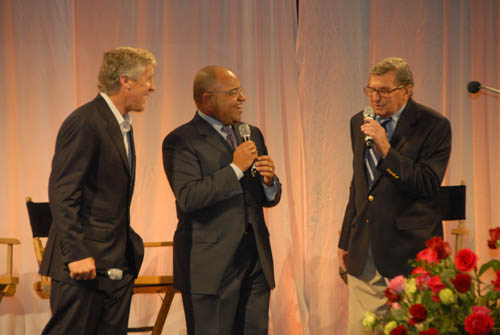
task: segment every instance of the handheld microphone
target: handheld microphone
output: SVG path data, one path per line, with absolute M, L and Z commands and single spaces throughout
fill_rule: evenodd
M 245 123 L 241 123 L 239 126 L 239 131 L 242 138 L 244 142 L 248 141 L 252 138 L 250 138 L 251 131 L 249 125 Z M 251 176 L 254 177 L 257 175 L 256 164 L 255 166 L 255 161 L 254 161 L 250 168 Z
M 118 268 L 111 268 L 106 270 L 104 269 L 96 269 L 96 275 L 98 276 L 107 278 L 111 280 L 122 280 L 123 276 L 123 270 Z M 69 268 L 65 265 L 64 269 L 69 272 Z
M 366 106 L 363 111 L 363 117 L 365 118 L 369 118 L 373 119 L 375 118 L 375 114 L 374 109 L 370 106 Z M 366 135 L 364 140 L 365 144 L 366 147 L 369 148 L 373 147 L 373 139 L 371 136 L 367 135 Z
M 123 270 L 118 268 L 109 268 L 111 269 L 103 270 L 99 270 L 99 268 L 96 272 L 96 274 L 102 277 L 105 277 L 111 280 L 121 280 L 123 277 Z
M 493 88 L 485 86 L 482 86 L 480 82 L 476 81 L 472 81 L 468 83 L 467 88 L 468 91 L 473 94 L 479 92 L 480 89 L 484 89 L 500 94 L 500 90 Z

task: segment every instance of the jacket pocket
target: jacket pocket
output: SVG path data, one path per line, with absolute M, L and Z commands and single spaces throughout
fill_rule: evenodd
M 410 230 L 427 229 L 433 226 L 440 221 L 435 218 L 431 217 L 404 217 L 396 219 L 396 226 L 398 230 Z

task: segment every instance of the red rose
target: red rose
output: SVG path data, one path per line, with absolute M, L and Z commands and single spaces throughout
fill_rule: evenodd
M 418 335 L 439 335 L 439 332 L 434 328 L 429 328 L 429 329 L 422 331 L 419 332 Z
M 424 262 L 425 263 L 426 262 L 430 264 L 433 263 L 438 263 L 438 257 L 437 253 L 433 250 L 429 248 L 427 248 L 422 250 L 417 254 L 416 259 L 417 261 L 420 260 Z
M 451 252 L 451 248 L 449 244 L 449 243 L 443 241 L 441 237 L 433 236 L 435 237 L 433 237 L 427 241 L 425 245 L 432 250 L 437 254 L 438 259 L 444 259 L 448 257 L 449 256 Z
M 430 289 L 436 294 L 437 294 L 443 289 L 446 287 L 441 280 L 440 276 L 438 275 L 434 275 L 436 276 L 431 277 L 427 284 Z
M 400 325 L 391 330 L 390 335 L 407 335 L 408 333 L 406 327 L 404 325 Z
M 409 312 L 412 317 L 408 322 L 412 325 L 422 322 L 426 319 L 427 315 L 427 311 L 424 306 L 423 304 L 415 304 L 410 307 Z
M 477 263 L 477 257 L 475 253 L 469 249 L 463 249 L 458 252 L 456 256 L 455 261 L 456 268 L 460 271 L 464 272 L 472 270 L 476 265 Z
M 385 292 L 384 290 L 384 295 L 387 297 L 390 302 L 396 302 L 400 300 L 400 296 L 394 292 L 394 291 L 389 288 L 386 288 Z
M 500 270 L 497 270 L 496 272 L 497 278 L 496 280 L 491 282 L 494 286 L 494 290 L 499 291 L 500 293 Z
M 465 329 L 469 334 L 476 335 L 480 335 L 489 333 L 492 329 L 494 325 L 494 321 L 489 314 L 481 313 L 473 313 L 468 316 L 464 321 L 465 325 Z
M 458 292 L 463 293 L 469 291 L 471 284 L 471 276 L 466 273 L 460 273 L 456 275 L 455 279 L 449 280 L 451 281 Z
M 489 240 L 488 241 L 488 247 L 492 249 L 497 249 L 497 240 L 500 240 L 500 227 L 496 227 L 498 228 L 490 229 L 489 231 L 491 239 Z

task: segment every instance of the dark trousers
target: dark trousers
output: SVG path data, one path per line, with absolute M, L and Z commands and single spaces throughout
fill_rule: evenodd
M 233 266 L 227 270 L 220 290 L 217 295 L 192 294 L 182 291 L 182 296 L 186 319 L 188 335 L 263 335 L 268 333 L 268 318 L 270 290 L 264 276 L 258 255 L 254 233 L 250 228 L 243 238 L 234 257 Z
M 51 287 L 50 303 L 52 316 L 42 332 L 42 335 L 119 335 L 127 333 L 130 308 L 134 282 L 132 276 L 126 275 L 118 284 L 106 279 L 110 287 L 105 290 L 97 289 L 96 280 L 90 281 L 82 281 L 82 285 L 52 280 Z M 113 290 L 112 285 L 116 287 Z

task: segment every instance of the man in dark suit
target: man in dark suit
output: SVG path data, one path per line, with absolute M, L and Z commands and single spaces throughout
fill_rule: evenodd
M 434 236 L 442 236 L 443 230 L 440 215 L 433 197 L 439 189 L 447 166 L 451 149 L 451 131 L 449 121 L 439 113 L 414 101 L 412 97 L 414 83 L 412 73 L 407 63 L 400 58 L 389 58 L 377 63 L 370 73 L 365 91 L 376 114 L 375 118 L 364 118 L 362 111 L 351 118 L 351 141 L 353 153 L 353 174 L 348 202 L 340 236 L 338 257 L 341 268 L 348 272 L 349 300 L 349 335 L 363 334 L 362 318 L 366 311 L 384 314 L 384 292 L 389 279 L 401 274 L 408 275 L 410 271 L 408 260 L 414 258 L 419 251 L 425 248 L 425 241 Z M 365 141 L 366 136 L 373 138 L 373 149 L 367 148 Z
M 52 315 L 42 334 L 126 334 L 134 279 L 138 274 L 144 252 L 142 240 L 130 227 L 130 208 L 135 178 L 135 151 L 129 111 L 144 111 L 146 97 L 154 91 L 153 77 L 156 60 L 150 52 L 142 49 L 123 47 L 105 53 L 98 78 L 100 93 L 95 99 L 72 112 L 63 123 L 58 133 L 49 184 L 49 199 L 53 220 L 40 270 L 40 274 L 52 277 L 50 302 Z M 107 277 L 107 271 L 112 268 L 121 270 L 124 277 L 120 280 L 113 280 Z
M 263 207 L 275 206 L 280 200 L 281 186 L 275 174 L 273 161 L 267 152 L 263 137 L 258 128 L 251 127 L 251 141 L 243 141 L 239 133 L 239 127 L 245 98 L 238 79 L 230 70 L 216 66 L 209 66 L 199 71 L 194 80 L 193 94 L 198 111 L 191 121 L 171 132 L 163 141 L 163 157 L 165 172 L 176 199 L 177 214 L 179 221 L 174 238 L 174 284 L 182 293 L 187 326 L 189 334 L 233 335 L 238 334 L 267 334 L 270 290 L 275 286 L 269 234 L 263 215 Z M 252 176 L 252 168 L 257 175 Z M 251 167 L 255 160 L 255 168 Z

